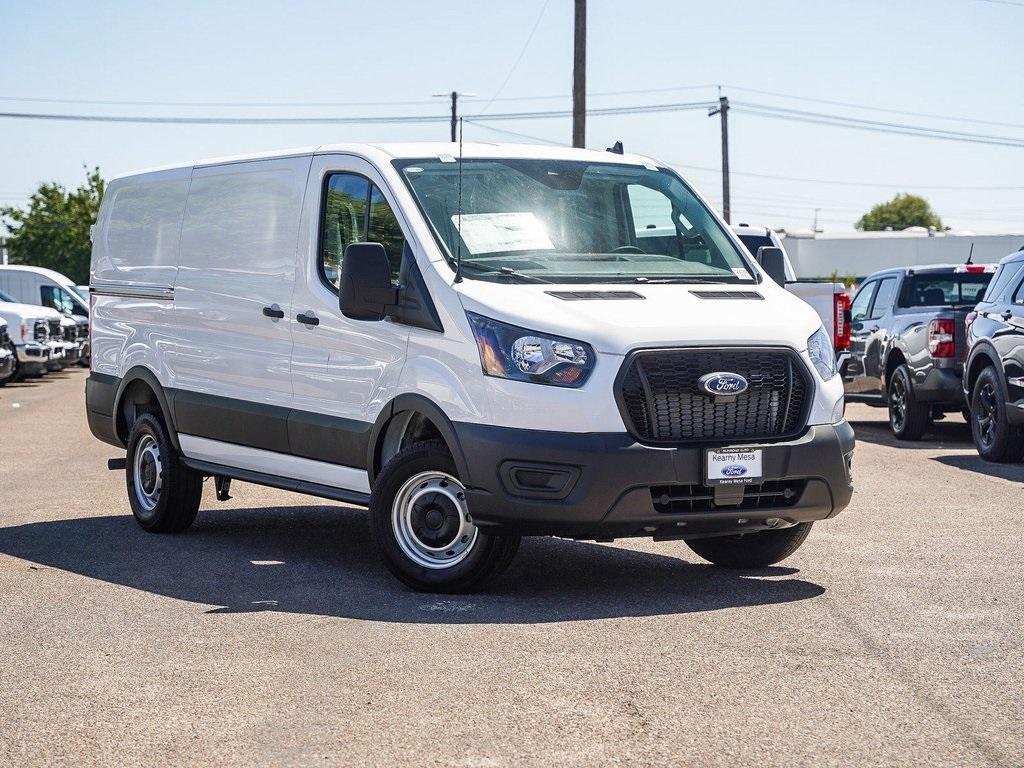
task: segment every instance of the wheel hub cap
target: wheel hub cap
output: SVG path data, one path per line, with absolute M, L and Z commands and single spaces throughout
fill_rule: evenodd
M 396 495 L 392 509 L 392 526 L 396 541 L 405 555 L 422 567 L 434 569 L 450 568 L 465 559 L 476 544 L 478 532 L 470 517 L 464 489 L 457 479 L 445 472 L 431 471 L 418 474 L 406 481 Z
M 152 436 L 147 434 L 141 438 L 135 450 L 133 466 L 133 482 L 136 499 L 141 510 L 145 512 L 151 512 L 158 505 L 163 479 L 162 464 L 159 447 L 156 441 Z

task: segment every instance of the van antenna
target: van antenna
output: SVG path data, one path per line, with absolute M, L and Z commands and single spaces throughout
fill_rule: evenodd
M 462 207 L 462 186 L 463 174 L 462 170 L 463 162 L 463 120 L 460 116 L 459 121 L 458 166 L 458 200 L 457 213 L 458 221 L 457 228 L 458 232 L 457 245 L 456 267 L 454 283 L 460 283 L 462 280 L 461 267 L 462 243 L 461 225 Z
M 973 250 L 974 246 L 974 242 L 972 241 L 970 248 L 969 255 L 965 263 L 965 264 L 969 265 L 972 264 Z

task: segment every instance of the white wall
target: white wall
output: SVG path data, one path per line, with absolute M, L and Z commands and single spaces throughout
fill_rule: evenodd
M 977 263 L 993 263 L 1024 247 L 1024 235 L 955 235 L 933 236 L 893 233 L 885 235 L 872 235 L 854 234 L 847 237 L 835 235 L 818 236 L 811 238 L 789 236 L 783 241 L 799 278 L 825 278 L 836 272 L 841 276 L 865 277 L 875 271 L 891 267 L 943 263 L 960 263 L 967 259 L 972 243 L 974 244 L 973 261 Z

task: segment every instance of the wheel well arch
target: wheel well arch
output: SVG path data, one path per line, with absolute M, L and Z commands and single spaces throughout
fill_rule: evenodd
M 887 354 L 884 370 L 884 378 L 883 382 L 886 390 L 893 374 L 897 367 L 906 363 L 906 357 L 902 349 L 895 347 Z
M 144 411 L 158 411 L 161 418 L 167 429 L 169 437 L 176 450 L 180 450 L 169 401 L 159 381 L 150 369 L 139 366 L 128 371 L 122 378 L 115 397 L 113 413 L 115 434 L 122 444 L 126 445 L 129 434 L 138 414 Z
M 969 394 L 972 391 L 977 378 L 984 369 L 989 366 L 996 367 L 995 359 L 986 346 L 981 346 L 972 354 L 964 374 L 966 378 L 966 389 Z
M 469 483 L 467 464 L 458 435 L 452 422 L 436 403 L 420 395 L 406 394 L 395 398 L 381 412 L 371 431 L 366 464 L 369 481 L 371 485 L 388 459 L 410 443 L 424 440 L 439 439 L 445 443 L 451 454 L 464 485 Z

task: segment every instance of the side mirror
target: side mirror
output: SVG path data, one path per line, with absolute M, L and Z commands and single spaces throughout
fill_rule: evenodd
M 352 243 L 344 250 L 339 295 L 339 308 L 344 316 L 356 320 L 381 320 L 386 316 L 388 307 L 397 305 L 398 290 L 391 284 L 390 266 L 383 244 L 367 243 Z
M 758 248 L 756 259 L 763 271 L 777 283 L 783 287 L 786 283 L 786 262 L 784 253 L 780 248 L 776 247 L 763 246 Z

